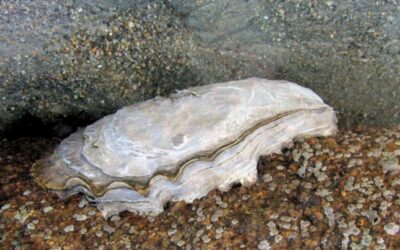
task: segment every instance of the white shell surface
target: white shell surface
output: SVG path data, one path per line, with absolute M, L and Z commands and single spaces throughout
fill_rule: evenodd
M 302 136 L 323 136 L 332 134 L 336 129 L 335 112 L 312 91 L 296 84 L 285 81 L 273 81 L 255 78 L 209 85 L 189 89 L 169 98 L 157 98 L 123 108 L 116 113 L 106 117 L 73 134 L 64 140 L 52 156 L 34 170 L 34 174 L 39 183 L 66 196 L 79 192 L 86 193 L 88 198 L 96 202 L 98 207 L 107 216 L 126 210 L 144 213 L 158 214 L 163 211 L 163 206 L 170 200 L 182 200 L 189 202 L 202 197 L 214 189 L 228 190 L 234 183 L 251 184 L 257 180 L 257 162 L 260 155 L 277 152 L 295 137 Z

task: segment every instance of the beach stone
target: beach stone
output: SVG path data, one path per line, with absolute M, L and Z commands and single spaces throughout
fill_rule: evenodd
M 74 230 L 74 225 L 69 225 L 64 228 L 64 232 L 68 233 L 69 232 L 73 232 Z
M 261 241 L 258 245 L 258 249 L 261 250 L 270 250 L 271 248 L 268 241 L 266 240 Z
M 53 207 L 49 206 L 47 206 L 43 208 L 43 212 L 46 213 L 51 212 L 49 211 L 53 210 Z
M 385 232 L 391 235 L 395 235 L 399 232 L 400 228 L 400 226 L 395 223 L 389 223 L 384 226 L 384 230 L 387 231 Z
M 50 126 L 45 132 L 64 136 L 78 126 L 89 123 L 115 111 L 123 106 L 159 95 L 167 95 L 177 90 L 191 86 L 252 77 L 292 80 L 312 89 L 338 111 L 340 124 L 347 125 L 362 123 L 378 125 L 399 124 L 400 69 L 399 36 L 400 13 L 397 1 L 379 0 L 370 5 L 363 2 L 336 1 L 329 4 L 310 4 L 306 1 L 293 3 L 278 0 L 268 1 L 255 0 L 245 1 L 234 0 L 194 1 L 173 0 L 167 1 L 141 0 L 136 1 L 122 0 L 53 1 L 23 0 L 19 1 L 1 1 L 0 6 L 0 82 L 0 132 L 12 130 L 16 133 L 35 133 L 37 129 L 20 129 L 38 126 Z

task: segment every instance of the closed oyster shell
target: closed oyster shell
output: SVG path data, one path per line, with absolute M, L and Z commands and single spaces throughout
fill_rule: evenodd
M 290 82 L 252 78 L 244 80 L 227 82 L 191 88 L 166 98 L 157 98 L 125 107 L 72 134 L 61 143 L 50 157 L 41 160 L 34 165 L 32 173 L 37 183 L 56 192 L 63 198 L 79 192 L 84 193 L 89 200 L 94 201 L 105 217 L 127 210 L 154 215 L 161 213 L 166 202 L 181 200 L 188 202 L 204 196 L 213 189 L 228 190 L 235 183 L 249 185 L 257 181 L 257 162 L 260 155 L 277 152 L 295 137 L 304 136 L 322 136 L 329 135 L 336 131 L 336 121 L 335 112 L 310 90 Z

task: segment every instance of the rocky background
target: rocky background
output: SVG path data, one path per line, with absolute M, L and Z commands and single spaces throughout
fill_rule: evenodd
M 342 127 L 360 124 L 391 126 L 400 122 L 399 106 L 400 86 L 400 6 L 397 0 L 361 1 L 331 1 L 227 0 L 194 1 L 172 0 L 159 1 L 105 0 L 56 0 L 52 1 L 23 0 L 19 1 L 0 1 L 0 133 L 22 133 L 35 129 L 34 124 L 49 126 L 50 132 L 61 136 L 70 132 L 75 126 L 86 124 L 116 110 L 122 106 L 159 95 L 167 95 L 175 90 L 197 85 L 256 76 L 264 78 L 291 80 L 313 89 L 337 110 Z

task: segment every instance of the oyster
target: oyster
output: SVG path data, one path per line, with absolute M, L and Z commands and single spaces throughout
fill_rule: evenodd
M 188 202 L 204 196 L 213 189 L 228 190 L 234 184 L 250 185 L 257 181 L 257 162 L 260 155 L 277 152 L 295 137 L 304 136 L 324 136 L 332 134 L 336 129 L 336 119 L 334 110 L 324 103 L 320 97 L 308 89 L 287 81 L 273 81 L 255 78 L 190 88 L 167 98 L 160 97 L 125 107 L 72 134 L 61 143 L 50 157 L 41 160 L 34 165 L 32 173 L 37 183 L 56 192 L 60 196 L 65 198 L 77 193 L 83 193 L 89 201 L 93 201 L 106 217 L 125 210 L 154 215 L 161 213 L 166 202 L 182 200 Z

